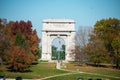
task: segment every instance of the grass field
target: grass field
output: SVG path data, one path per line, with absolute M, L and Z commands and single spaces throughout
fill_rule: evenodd
M 54 63 L 50 63 L 44 62 L 46 63 L 42 62 L 42 64 L 40 61 L 40 63 L 36 65 L 32 65 L 32 67 L 31 67 L 29 72 L 23 72 L 25 73 L 17 72 L 11 72 L 4 66 L 0 66 L 0 75 L 3 75 L 7 78 L 14 78 L 18 76 L 20 76 L 25 79 L 39 79 L 51 76 L 65 74 L 69 73 L 68 74 L 70 75 L 65 75 L 53 77 L 46 79 L 44 80 L 77 80 L 78 77 L 81 77 L 85 79 L 83 80 L 87 80 L 89 78 L 94 78 L 92 79 L 101 78 L 109 78 L 111 80 L 120 80 L 120 78 L 114 78 L 116 77 L 120 77 L 120 70 L 109 68 L 96 67 L 88 66 L 80 66 L 73 64 L 69 63 L 65 64 L 66 66 L 67 67 L 63 69 L 67 70 L 71 70 L 69 71 L 57 70 L 55 67 L 56 64 Z M 85 73 L 79 73 L 77 72 L 82 72 L 81 71 Z M 71 71 L 77 71 L 75 72 L 69 72 Z M 99 75 L 96 75 L 97 74 Z
M 118 77 L 120 77 L 120 70 L 111 68 L 97 67 L 89 66 L 83 65 L 85 66 L 81 66 L 74 64 L 70 63 L 72 64 L 66 64 L 68 70 L 79 71 L 91 73 L 94 73 L 106 75 Z
M 99 78 L 103 80 L 107 79 L 112 80 L 120 80 L 119 78 L 108 77 L 97 75 L 88 74 L 80 73 L 76 73 L 78 74 L 74 74 L 62 76 L 55 77 L 46 79 L 44 80 L 77 80 L 79 78 L 83 78 L 85 80 L 89 80 L 87 79 L 92 78 L 94 80 L 98 79 Z
M 5 67 L 4 66 L 0 66 L 0 75 L 3 75 L 7 78 L 15 78 L 17 76 L 21 76 L 22 78 L 29 79 L 39 79 L 45 77 L 54 75 L 58 74 L 67 73 L 67 71 L 64 71 L 55 69 L 55 64 L 53 63 L 38 63 L 40 64 L 34 65 L 31 67 L 29 72 L 23 72 L 25 73 L 17 72 L 13 72 L 7 71 L 9 70 Z
M 83 80 L 88 80 L 89 78 L 93 78 L 91 79 L 96 80 L 98 78 L 100 78 L 104 80 L 106 79 L 113 80 L 120 80 L 120 70 L 116 69 L 109 68 L 99 67 L 85 66 L 87 65 L 81 66 L 71 63 L 67 63 L 66 65 L 65 63 L 66 67 L 65 69 L 68 70 L 77 72 L 69 75 L 64 75 L 62 76 L 52 77 L 44 80 L 76 80 L 80 77 L 85 79 Z M 78 72 L 85 72 L 83 73 L 76 73 Z

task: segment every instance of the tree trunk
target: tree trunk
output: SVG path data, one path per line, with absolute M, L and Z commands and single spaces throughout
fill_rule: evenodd
M 119 59 L 117 57 L 116 62 L 116 68 L 119 69 Z
M 0 61 L 1 67 L 3 65 L 3 61 L 1 57 L 0 56 Z

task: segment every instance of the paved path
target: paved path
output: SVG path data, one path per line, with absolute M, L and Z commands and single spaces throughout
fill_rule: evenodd
M 62 74 L 51 76 L 46 77 L 41 79 L 42 80 L 55 77 L 68 75 L 73 74 L 78 74 L 76 73 L 64 73 L 66 74 Z

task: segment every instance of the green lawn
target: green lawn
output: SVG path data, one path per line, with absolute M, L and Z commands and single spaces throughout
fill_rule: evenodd
M 104 80 L 106 79 L 115 80 L 120 80 L 120 79 L 116 78 L 108 77 L 97 75 L 87 74 L 81 73 L 77 73 L 79 74 L 74 74 L 62 76 L 55 77 L 46 79 L 44 80 L 76 80 L 80 77 L 84 79 L 85 80 L 89 80 L 87 79 L 92 78 L 93 80 L 97 80 L 95 79 L 100 78 Z
M 113 77 L 120 77 L 120 70 L 108 68 L 90 67 L 92 66 L 78 66 L 74 64 L 68 63 L 66 65 L 66 69 L 65 67 L 66 70 L 77 71 L 81 71 L 86 73 L 77 73 L 73 74 L 75 73 L 72 74 L 59 76 L 47 79 L 44 80 L 75 80 L 79 77 L 81 77 L 87 80 L 89 78 L 94 78 L 92 79 L 101 78 L 109 78 L 111 80 L 120 80 L 120 79 L 116 78 Z M 72 72 L 68 71 L 57 70 L 55 67 L 56 64 L 54 63 L 42 62 L 38 62 L 40 63 L 36 65 L 32 65 L 31 69 L 30 67 L 30 72 L 23 72 L 25 73 L 17 72 L 11 72 L 4 66 L 0 66 L 0 75 L 5 75 L 6 78 L 15 78 L 16 76 L 20 76 L 25 79 L 39 79 L 44 78 L 50 76 L 62 74 L 70 73 Z M 91 73 L 96 73 L 100 75 L 88 74 Z M 108 77 L 107 77 L 103 75 L 108 75 Z M 112 77 L 109 76 L 114 76 Z
M 34 65 L 30 68 L 30 72 L 23 72 L 25 73 L 17 72 L 12 72 L 8 71 L 8 69 L 4 67 L 0 66 L 0 75 L 5 75 L 7 79 L 8 78 L 15 78 L 17 76 L 21 76 L 22 78 L 29 79 L 37 79 L 45 77 L 54 75 L 58 74 L 67 73 L 67 71 L 64 71 L 55 69 L 55 63 L 40 63 L 36 65 Z
M 120 80 L 120 78 L 116 78 L 116 77 L 120 77 L 120 70 L 116 69 L 108 68 L 99 67 L 85 66 L 86 65 L 82 66 L 79 66 L 75 64 L 69 63 L 68 63 L 64 65 L 66 65 L 66 68 L 65 69 L 67 70 L 79 72 L 85 72 L 83 73 L 75 73 L 68 75 L 54 77 L 46 79 L 44 80 L 76 80 L 80 77 L 84 78 L 84 80 L 88 80 L 89 78 L 93 78 L 91 79 L 96 80 L 98 78 L 104 79 L 103 80 L 107 78 L 107 79 L 114 80 Z
M 69 63 L 70 64 L 66 64 L 68 70 L 79 71 L 77 70 L 84 72 L 92 73 L 96 73 L 106 75 L 118 77 L 120 77 L 120 70 L 116 69 L 109 68 L 99 67 L 85 66 L 87 65 L 83 66 L 79 66 L 75 64 Z

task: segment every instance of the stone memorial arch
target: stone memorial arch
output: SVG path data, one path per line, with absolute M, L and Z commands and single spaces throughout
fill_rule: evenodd
M 44 60 L 52 61 L 50 60 L 52 60 L 51 56 L 52 58 L 52 43 L 54 39 L 58 38 L 62 38 L 65 42 L 66 49 L 65 50 L 65 61 L 69 61 L 73 60 L 73 56 L 75 55 L 71 55 L 71 50 L 69 49 L 75 48 L 75 38 L 74 40 L 75 36 L 75 21 L 71 19 L 45 19 L 47 20 L 43 20 L 42 36 L 42 55 L 41 59 Z

